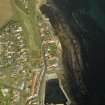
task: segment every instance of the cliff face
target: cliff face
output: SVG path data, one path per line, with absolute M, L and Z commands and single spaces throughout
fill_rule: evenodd
M 78 0 L 78 4 L 76 0 L 49 0 L 46 4 L 41 7 L 42 13 L 43 13 L 49 18 L 52 25 L 56 34 L 58 37 L 61 43 L 63 51 L 63 62 L 65 70 L 65 79 L 67 80 L 67 84 L 68 88 L 67 91 L 68 95 L 72 101 L 72 105 L 105 105 L 104 101 L 105 95 L 104 96 L 105 90 L 105 86 L 103 82 L 104 80 L 105 82 L 105 75 L 104 77 L 105 71 L 104 72 L 105 66 L 105 58 L 104 60 L 105 54 L 105 33 L 103 30 L 103 26 L 102 21 L 101 19 L 95 17 L 104 16 L 104 12 L 100 13 L 98 13 L 100 11 L 97 11 L 98 5 L 97 0 L 92 4 L 92 2 L 88 0 Z M 98 12 L 94 14 L 92 14 L 92 11 L 93 11 Z M 93 5 L 94 9 L 89 7 L 92 7 L 89 5 Z

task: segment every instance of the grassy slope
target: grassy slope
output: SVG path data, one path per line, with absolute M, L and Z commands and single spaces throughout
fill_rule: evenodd
M 34 52 L 39 53 L 40 45 L 40 38 L 38 34 L 38 30 L 37 26 L 38 28 L 37 23 L 37 14 L 35 10 L 34 11 L 35 8 L 33 6 L 34 3 L 35 5 L 34 0 L 32 0 L 32 4 L 29 5 L 32 5 L 32 8 L 28 8 L 31 10 L 33 9 L 33 11 L 31 11 L 29 15 L 27 14 L 23 11 L 22 10 L 21 8 L 20 10 L 19 4 L 18 6 L 15 2 L 11 3 L 13 4 L 13 8 L 15 9 L 15 17 L 13 19 L 18 21 L 22 24 L 23 30 L 23 34 L 26 40 L 28 47 L 29 45 L 30 50 L 33 55 L 36 53 Z

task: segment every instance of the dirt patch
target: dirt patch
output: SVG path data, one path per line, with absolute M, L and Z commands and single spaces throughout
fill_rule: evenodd
M 12 0 L 0 0 L 0 27 L 8 21 L 12 15 L 12 10 L 10 1 Z

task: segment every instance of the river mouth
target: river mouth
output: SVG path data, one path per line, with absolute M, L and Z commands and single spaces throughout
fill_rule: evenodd
M 9 20 L 12 16 L 13 12 L 12 14 L 11 0 L 0 0 L 0 27 L 1 27 L 6 23 L 8 22 L 6 21 L 10 21 Z

